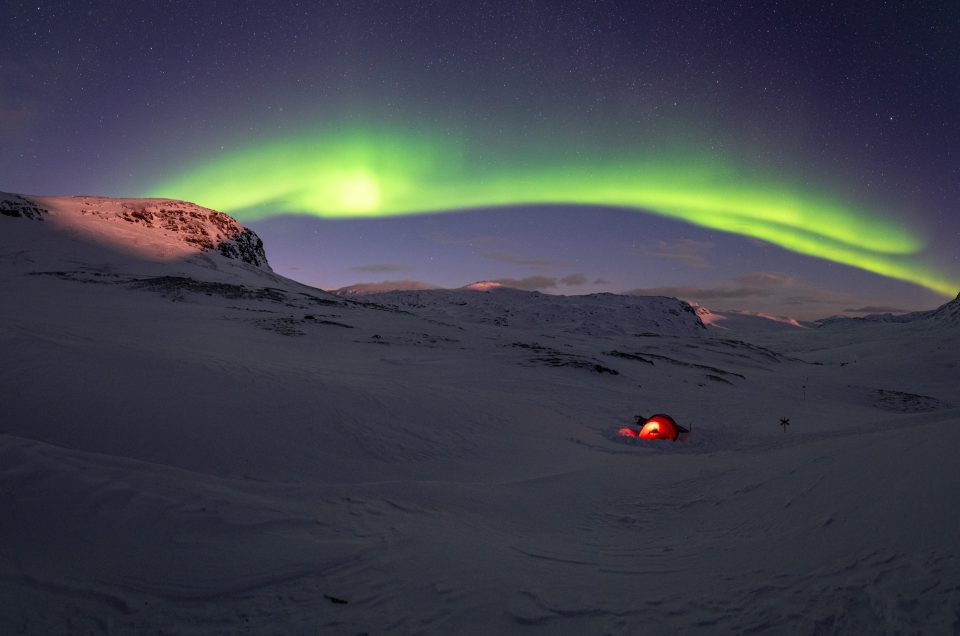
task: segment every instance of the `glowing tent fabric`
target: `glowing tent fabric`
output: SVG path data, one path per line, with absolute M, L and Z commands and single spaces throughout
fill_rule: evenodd
M 688 433 L 689 430 L 677 424 L 670 415 L 662 414 L 656 414 L 645 420 L 643 425 L 639 432 L 637 432 L 630 428 L 621 428 L 619 432 L 622 436 L 638 437 L 644 440 L 648 440 L 668 439 L 675 442 L 684 433 Z M 638 418 L 638 423 L 644 419 Z
M 674 441 L 678 439 L 680 431 L 678 425 L 670 416 L 662 414 L 657 414 L 648 419 L 640 431 L 639 437 L 644 440 L 667 439 Z

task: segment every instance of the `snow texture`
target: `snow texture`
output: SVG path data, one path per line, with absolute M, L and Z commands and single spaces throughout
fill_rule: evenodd
M 215 212 L 174 201 L 0 196 L 0 352 L 0 634 L 954 634 L 960 632 L 960 474 L 955 465 L 960 441 L 960 331 L 956 300 L 910 321 L 848 320 L 806 328 L 707 328 L 692 307 L 673 299 L 596 295 L 566 298 L 506 289 L 411 291 L 342 299 L 273 274 L 255 235 Z M 684 442 L 645 442 L 615 434 L 633 415 L 668 414 L 693 431 Z

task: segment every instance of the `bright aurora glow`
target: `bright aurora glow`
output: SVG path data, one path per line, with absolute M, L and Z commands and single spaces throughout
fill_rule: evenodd
M 152 187 L 144 196 L 183 199 L 229 213 L 241 221 L 254 221 L 281 214 L 306 214 L 331 218 L 375 217 L 530 204 L 561 204 L 610 206 L 657 214 L 707 228 L 760 239 L 798 253 L 833 261 L 899 280 L 909 281 L 943 294 L 954 294 L 959 283 L 918 260 L 925 245 L 924 237 L 891 217 L 807 187 L 802 189 L 748 167 L 719 162 L 689 150 L 654 150 L 592 155 L 580 151 L 564 152 L 531 144 L 506 152 L 485 150 L 481 144 L 441 134 L 350 126 L 258 143 L 190 167 Z

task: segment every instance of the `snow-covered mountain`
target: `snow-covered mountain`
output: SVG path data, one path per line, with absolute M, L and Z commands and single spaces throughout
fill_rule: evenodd
M 953 326 L 960 326 L 960 293 L 956 298 L 948 302 L 936 309 L 931 311 L 929 315 L 929 319 Z
M 329 291 L 340 296 L 351 298 L 355 298 L 362 297 L 367 295 L 391 291 L 399 291 L 432 289 L 437 288 L 418 281 L 404 280 L 398 281 L 387 281 L 376 283 L 360 283 Z
M 808 326 L 794 318 L 747 311 L 726 310 L 722 311 L 713 310 L 699 305 L 694 307 L 698 316 L 706 326 L 724 331 L 753 333 L 768 331 L 788 331 L 807 328 Z
M 674 298 L 626 296 L 604 293 L 575 296 L 556 295 L 514 289 L 497 284 L 474 283 L 463 288 L 451 290 L 403 290 L 365 294 L 362 299 L 417 313 L 438 320 L 460 324 L 489 325 L 507 329 L 512 328 L 549 334 L 574 334 L 590 336 L 696 335 L 706 329 L 691 305 Z
M 958 297 L 932 310 L 918 311 L 900 314 L 887 313 L 871 314 L 859 317 L 834 316 L 816 321 L 813 326 L 841 326 L 860 323 L 933 323 L 947 325 L 960 325 L 960 293 Z
M 680 335 L 690 335 L 713 329 L 730 334 L 806 329 L 819 324 L 801 322 L 793 318 L 746 311 L 717 311 L 673 298 L 600 293 L 585 295 L 567 296 L 514 289 L 495 281 L 480 281 L 455 289 L 432 288 L 410 281 L 395 281 L 382 283 L 358 284 L 331 291 L 339 296 L 376 302 L 403 308 L 415 312 L 421 311 L 438 319 L 502 326 L 517 325 L 592 335 L 615 335 L 653 333 Z
M 927 320 L 902 323 L 850 321 L 843 328 L 706 330 L 688 305 L 671 299 L 612 296 L 553 297 L 507 289 L 397 292 L 348 299 L 308 287 L 272 273 L 254 235 L 214 212 L 179 202 L 3 195 L 0 223 L 0 634 L 399 634 L 954 633 L 960 617 L 960 555 L 955 502 L 960 483 L 955 454 L 960 442 L 960 331 L 952 327 L 958 300 L 932 312 Z M 649 442 L 616 434 L 636 416 L 665 412 L 693 431 L 684 442 Z
M 271 273 L 260 237 L 227 215 L 189 203 L 165 199 L 123 199 L 88 196 L 53 197 L 25 196 L 0 192 L 0 214 L 12 218 L 37 221 L 43 225 L 27 223 L 6 223 L 4 229 L 10 243 L 35 245 L 33 251 L 42 256 L 46 265 L 91 264 L 82 257 L 99 253 L 111 253 L 110 258 L 133 270 L 137 267 L 131 263 L 163 263 L 162 271 L 170 274 L 170 262 L 178 262 L 187 272 L 196 269 Z M 76 240 L 63 241 L 64 237 Z

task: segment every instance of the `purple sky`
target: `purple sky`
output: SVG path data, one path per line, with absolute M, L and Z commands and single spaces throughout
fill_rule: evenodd
M 531 131 L 616 143 L 650 134 L 692 136 L 719 154 L 738 152 L 811 186 L 826 180 L 845 195 L 884 201 L 930 238 L 924 258 L 960 281 L 960 13 L 950 3 L 852 3 L 555 1 L 503 2 L 154 2 L 30 3 L 11 0 L 0 5 L 0 146 L 0 190 L 27 193 L 139 196 L 158 181 L 224 145 L 357 115 L 379 121 L 413 121 L 426 125 Z M 329 220 L 287 215 L 249 224 L 265 239 L 270 260 L 279 273 L 326 288 L 399 279 L 455 288 L 484 278 L 553 293 L 642 291 L 674 295 L 718 309 L 737 308 L 815 318 L 852 309 L 930 309 L 946 298 L 917 286 L 793 253 L 741 236 L 712 231 L 641 213 L 599 208 L 540 206 L 384 219 Z

